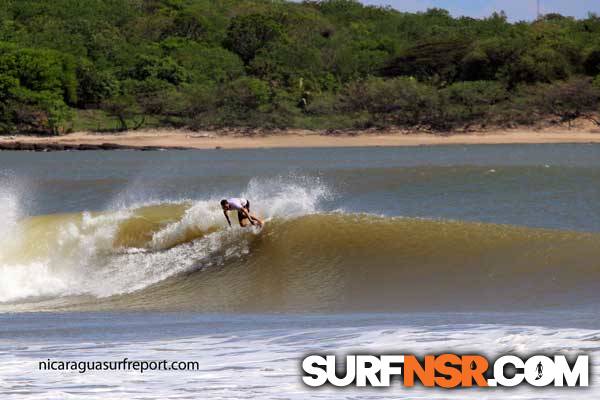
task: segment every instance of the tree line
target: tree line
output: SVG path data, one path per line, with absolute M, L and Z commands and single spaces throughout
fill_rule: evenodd
M 434 9 L 419 13 L 406 13 L 386 7 L 365 6 L 354 0 L 336 0 L 293 2 L 270 0 L 0 0 L 0 133 L 24 132 L 57 134 L 79 129 L 120 130 L 161 126 L 188 127 L 193 129 L 226 127 L 331 129 L 385 127 L 390 126 L 440 131 L 472 127 L 528 125 L 547 120 L 566 124 L 580 117 L 600 123 L 598 116 L 600 95 L 600 17 L 594 14 L 580 20 L 551 13 L 531 22 L 510 23 L 502 12 L 482 19 L 454 18 L 446 10 Z

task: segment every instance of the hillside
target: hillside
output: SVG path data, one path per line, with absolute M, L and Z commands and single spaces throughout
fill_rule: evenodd
M 326 129 L 393 127 L 442 131 L 471 127 L 531 125 L 544 121 L 567 123 L 578 118 L 596 119 L 600 94 L 600 17 L 591 15 L 583 21 L 551 14 L 533 22 L 509 23 L 502 13 L 484 19 L 454 18 L 441 8 L 414 14 L 381 7 L 367 7 L 350 0 L 309 1 L 301 3 L 264 0 L 0 0 L 0 133 L 23 132 L 57 134 L 75 130 L 111 131 L 149 127 L 183 127 L 198 129 L 230 127 Z

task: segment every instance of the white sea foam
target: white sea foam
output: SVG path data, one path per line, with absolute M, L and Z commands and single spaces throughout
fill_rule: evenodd
M 180 339 L 117 341 L 108 346 L 104 339 L 85 338 L 85 353 L 81 343 L 70 341 L 12 346 L 9 351 L 0 352 L 0 374 L 10 385 L 0 383 L 0 393 L 3 399 L 21 399 L 21 387 L 26 388 L 30 399 L 59 398 L 72 397 L 72 391 L 88 399 L 152 399 L 175 398 L 230 399 L 304 399 L 308 398 L 335 399 L 343 398 L 404 399 L 425 398 L 434 399 L 597 399 L 600 395 L 600 389 L 592 383 L 600 379 L 600 351 L 597 344 L 598 331 L 583 329 L 556 329 L 532 326 L 482 325 L 400 326 L 396 325 L 336 327 L 335 322 L 310 328 L 263 328 L 258 321 L 255 326 L 241 331 L 235 328 L 235 315 L 229 319 L 234 328 L 214 334 L 193 335 Z M 450 350 L 456 353 L 482 352 L 492 358 L 504 353 L 524 355 L 558 353 L 572 355 L 584 352 L 590 355 L 592 388 L 532 388 L 525 385 L 508 389 L 475 389 L 453 390 L 419 387 L 405 388 L 397 381 L 389 388 L 335 388 L 331 386 L 315 389 L 303 385 L 301 378 L 300 361 L 308 354 L 398 354 L 402 352 L 419 355 L 444 353 Z M 101 360 L 159 360 L 198 361 L 199 371 L 147 371 L 142 374 L 132 371 L 89 372 L 85 373 L 38 371 L 39 353 L 54 360 L 96 361 Z
M 285 218 L 292 218 L 317 212 L 319 203 L 331 195 L 330 190 L 317 179 L 304 177 L 295 177 L 280 177 L 272 179 L 252 179 L 249 183 L 247 190 L 240 195 L 250 200 L 252 212 L 268 220 L 274 217 Z M 188 209 L 180 220 L 169 225 L 153 235 L 151 246 L 155 249 L 162 249 L 180 241 L 190 229 L 205 230 L 214 226 L 226 227 L 226 222 L 219 204 L 220 198 L 197 201 Z M 236 217 L 232 216 L 235 223 Z
M 200 239 L 165 250 L 147 252 L 143 251 L 129 252 L 111 257 L 106 259 L 104 264 L 93 274 L 95 283 L 87 286 L 87 292 L 96 296 L 101 297 L 134 292 L 166 279 L 176 274 L 194 269 L 211 267 L 218 259 L 213 255 L 221 253 L 225 243 L 234 243 L 229 245 L 230 254 L 226 254 L 225 258 L 237 256 L 245 251 L 246 242 L 240 238 L 241 230 L 234 231 L 219 231 Z M 234 235 L 239 237 L 232 239 Z M 223 262 L 222 258 L 219 263 Z
M 30 297 L 49 297 L 69 292 L 70 279 L 54 272 L 50 270 L 48 265 L 40 262 L 33 262 L 27 265 L 0 265 L 0 302 L 14 301 Z
M 129 215 L 123 211 L 109 214 L 94 216 L 88 213 L 83 213 L 79 219 L 66 221 L 63 225 L 57 226 L 56 232 L 49 234 L 47 240 L 43 243 L 21 243 L 26 247 L 38 246 L 45 249 L 42 256 L 38 256 L 25 262 L 11 262 L 3 261 L 0 265 L 0 302 L 12 302 L 28 298 L 45 298 L 89 293 L 91 287 L 99 283 L 94 278 L 96 263 L 100 254 L 112 251 L 113 238 L 119 223 Z M 0 249 L 0 254 L 7 253 L 9 249 L 5 248 Z M 28 238 L 22 237 L 20 242 L 26 242 Z M 19 248 L 14 249 L 10 252 L 15 253 Z
M 131 292 L 142 289 L 176 274 L 213 263 L 215 253 L 224 252 L 225 256 L 234 256 L 248 251 L 246 241 L 242 238 L 244 230 L 237 228 L 226 230 L 226 223 L 219 205 L 219 198 L 194 200 L 180 220 L 169 224 L 154 234 L 148 246 L 151 251 L 136 249 L 114 249 L 113 244 L 120 223 L 130 217 L 137 207 L 151 204 L 139 204 L 117 211 L 93 214 L 85 211 L 80 217 L 65 219 L 43 243 L 24 243 L 25 245 L 43 247 L 47 250 L 44 257 L 22 262 L 4 262 L 2 256 L 4 250 L 0 249 L 0 302 L 14 302 L 26 299 L 69 296 L 87 294 L 102 297 Z M 252 180 L 242 195 L 251 199 L 252 211 L 268 218 L 276 217 L 289 218 L 316 212 L 320 201 L 329 194 L 327 188 L 317 180 L 299 177 L 265 180 Z M 0 196 L 9 210 L 9 225 L 5 225 L 0 235 L 15 237 L 14 233 L 18 228 L 18 198 L 11 192 L 0 192 Z M 218 229 L 190 243 L 184 241 L 188 230 L 207 231 L 211 228 Z M 158 203 L 165 204 L 181 203 L 181 200 Z
M 251 205 L 252 211 L 255 211 L 266 218 L 281 217 L 294 217 L 316 213 L 319 209 L 319 205 L 323 200 L 327 200 L 333 197 L 332 191 L 318 178 L 294 175 L 286 177 L 279 177 L 271 179 L 252 179 L 249 184 L 243 196 L 251 200 Z
M 170 224 L 153 235 L 150 245 L 153 249 L 160 249 L 167 248 L 180 241 L 185 237 L 187 232 L 191 229 L 195 229 L 203 231 L 215 226 L 225 227 L 225 222 L 217 200 L 216 199 L 207 201 L 197 201 L 188 209 L 180 220 Z
M 19 236 L 18 231 L 18 220 L 22 217 L 21 200 L 21 189 L 20 185 L 16 184 L 15 179 L 10 175 L 4 173 L 0 173 L 0 205 L 2 208 L 2 213 L 3 217 L 0 226 L 0 242 L 3 247 L 14 245 L 18 243 Z M 0 261 L 2 260 L 0 252 Z

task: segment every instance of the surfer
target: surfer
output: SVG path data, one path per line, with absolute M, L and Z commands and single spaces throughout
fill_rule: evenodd
M 227 212 L 237 210 L 239 223 L 241 227 L 246 227 L 248 221 L 253 225 L 263 226 L 263 222 L 258 218 L 250 213 L 250 204 L 249 200 L 242 198 L 232 198 L 228 199 L 223 199 L 220 203 L 224 213 L 226 220 L 231 228 L 231 222 Z

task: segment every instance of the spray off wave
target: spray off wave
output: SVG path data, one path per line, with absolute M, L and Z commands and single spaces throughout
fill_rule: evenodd
M 243 195 L 253 201 L 253 210 L 269 221 L 263 229 L 227 229 L 217 198 L 143 204 L 112 212 L 36 216 L 19 220 L 9 243 L 0 250 L 0 311 L 47 310 L 177 310 L 255 312 L 302 311 L 362 311 L 465 310 L 564 307 L 574 304 L 592 304 L 598 301 L 600 274 L 600 235 L 463 222 L 384 217 L 362 214 L 319 212 L 319 202 L 330 194 L 326 187 L 315 181 L 287 183 L 282 180 L 252 181 Z
M 251 233 L 238 229 L 228 230 L 219 205 L 220 198 L 155 202 L 134 205 L 117 211 L 59 214 L 20 218 L 18 193 L 14 190 L 0 193 L 8 221 L 1 232 L 3 244 L 0 253 L 0 304 L 18 305 L 22 302 L 57 301 L 74 296 L 100 298 L 133 292 L 185 271 L 205 268 L 213 264 L 211 256 L 222 251 L 229 256 L 238 255 L 248 251 L 241 238 Z M 266 180 L 252 180 L 242 195 L 252 199 L 258 212 L 266 219 L 284 217 L 291 218 L 316 212 L 318 202 L 329 195 L 327 188 L 316 179 L 301 177 Z

